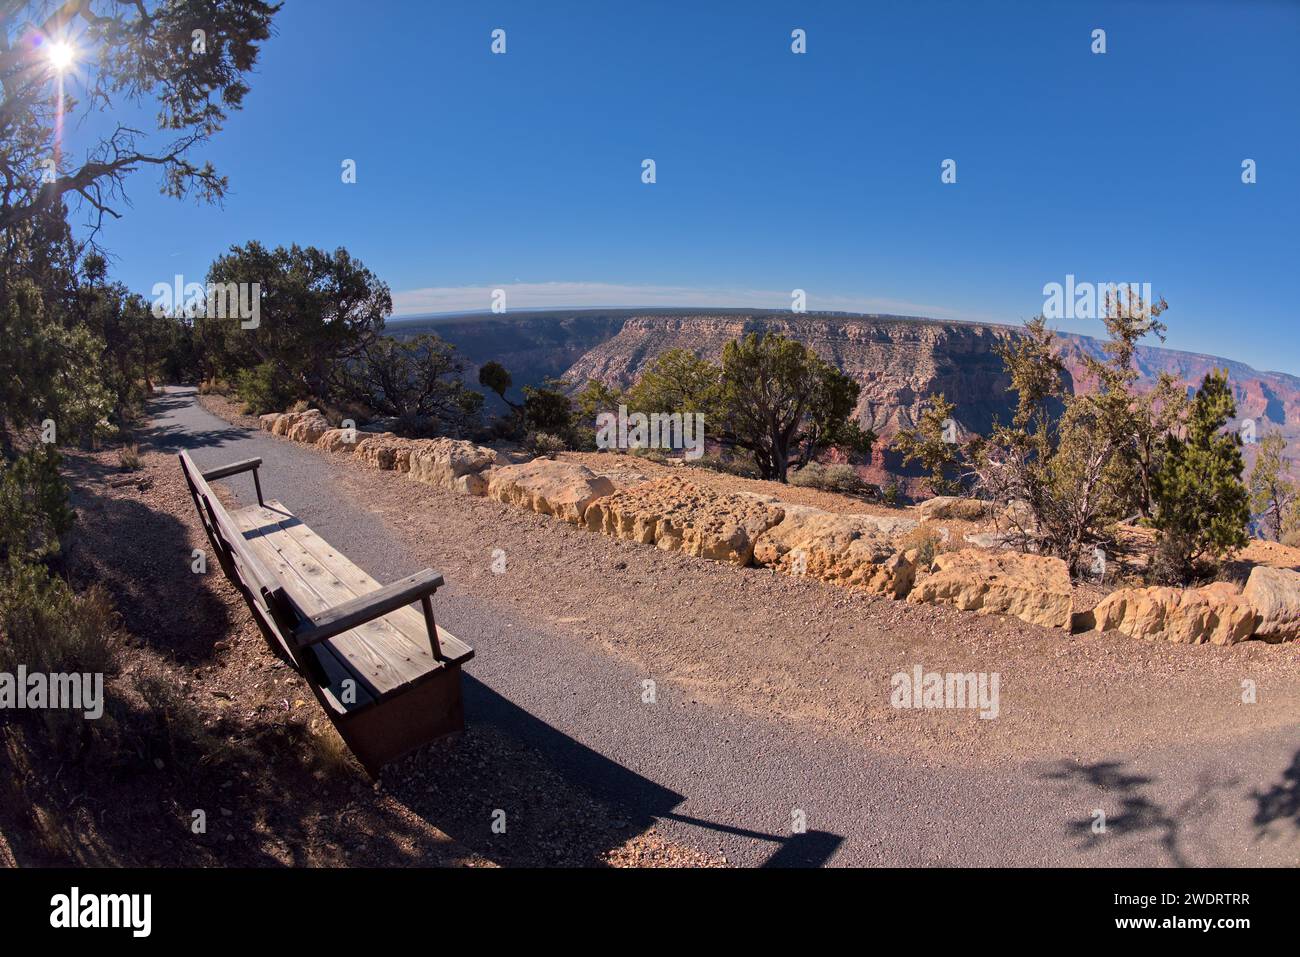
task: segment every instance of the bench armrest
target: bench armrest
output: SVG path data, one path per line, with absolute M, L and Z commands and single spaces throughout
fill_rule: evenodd
M 419 600 L 424 606 L 435 657 L 441 659 L 428 598 L 445 582 L 442 576 L 429 568 L 367 594 L 334 606 L 301 622 L 294 632 L 294 639 L 299 648 L 305 648 L 329 639 Z
M 258 475 L 258 469 L 262 464 L 262 460 L 259 456 L 201 472 L 201 477 L 207 482 L 252 470 L 255 488 L 259 505 L 265 505 Z
M 257 470 L 262 464 L 262 459 L 258 457 L 239 461 L 225 466 L 203 471 L 201 475 L 207 482 L 250 470 Z

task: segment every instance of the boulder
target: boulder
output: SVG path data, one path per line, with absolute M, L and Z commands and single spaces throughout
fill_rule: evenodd
M 489 469 L 482 473 L 468 473 L 458 476 L 455 480 L 453 488 L 458 493 L 481 497 L 486 497 L 489 483 L 488 475 L 493 470 Z
M 763 533 L 782 520 L 783 509 L 741 495 L 725 493 L 695 484 L 680 476 L 670 475 L 622 490 L 594 502 L 587 508 L 584 523 L 588 529 L 613 537 L 633 540 L 667 550 L 678 550 L 691 555 L 743 566 L 751 561 L 755 543 Z
M 259 429 L 266 431 L 272 431 L 275 424 L 285 413 L 273 412 L 265 414 L 259 416 Z
M 341 452 L 350 453 L 354 452 L 362 437 L 353 429 L 336 429 L 332 428 L 323 433 L 316 441 L 317 447 L 329 452 Z
M 974 549 L 964 549 L 936 555 L 931 572 L 918 581 L 906 599 L 913 603 L 946 603 L 963 610 L 1012 615 L 1032 624 L 1070 629 L 1072 613 L 1072 591 L 1067 564 L 1057 558 L 1006 551 L 993 552 Z
M 597 476 L 584 466 L 568 462 L 539 458 L 526 463 L 495 468 L 488 479 L 487 494 L 490 498 L 545 514 L 552 515 L 575 524 L 581 524 L 590 504 L 596 499 L 614 492 L 614 487 L 608 478 Z
M 910 560 L 896 553 L 896 538 L 917 526 L 915 521 L 861 514 L 834 513 L 808 506 L 786 504 L 781 506 L 784 515 L 781 521 L 758 536 L 754 546 L 753 559 L 756 564 L 772 567 L 789 574 L 807 576 L 846 587 L 857 587 L 902 598 L 911 590 L 916 570 L 915 555 Z
M 1266 641 L 1275 642 L 1300 639 L 1300 574 L 1292 570 L 1260 565 L 1253 568 L 1245 586 L 1243 598 L 1260 618 L 1254 635 Z
M 1005 548 L 1018 537 L 1010 533 L 994 532 L 983 532 L 981 533 L 970 533 L 963 536 L 965 541 L 980 548 L 989 549 L 998 549 Z
M 1257 613 L 1243 597 L 1239 588 L 1231 583 L 1220 582 L 1200 588 L 1153 587 L 1121 589 L 1105 597 L 1092 612 L 1096 630 L 1117 630 L 1132 637 L 1167 640 L 1172 643 L 1230 645 L 1251 637 L 1259 620 Z
M 279 415 L 271 421 L 270 431 L 275 435 L 282 436 L 286 436 L 291 428 L 306 412 L 287 412 Z
M 289 429 L 287 433 L 288 438 L 296 442 L 314 443 L 331 428 L 329 421 L 319 410 L 311 409 L 302 413 Z
M 493 450 L 467 441 L 447 438 L 438 438 L 429 440 L 420 440 L 412 447 L 409 458 L 409 477 L 415 480 L 453 490 L 457 488 L 457 480 L 466 475 L 475 475 L 493 466 L 507 464 L 506 460 Z
M 976 521 L 988 517 L 991 513 L 991 503 L 966 497 L 950 496 L 936 496 L 917 505 L 916 510 L 923 518 L 938 520 L 949 519 Z
M 383 470 L 409 472 L 411 456 L 416 447 L 415 440 L 401 438 L 390 432 L 369 435 L 358 443 L 353 455 L 358 460 L 369 466 Z

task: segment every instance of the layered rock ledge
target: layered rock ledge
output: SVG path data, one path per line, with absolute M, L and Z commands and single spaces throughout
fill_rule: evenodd
M 1012 615 L 1030 623 L 1069 630 L 1072 618 L 1073 594 L 1067 565 L 1062 559 L 1007 551 L 991 552 L 973 549 L 964 549 L 937 555 L 930 573 L 920 577 L 907 599 L 911 603 L 942 603 L 983 614 L 996 613 Z
M 900 554 L 896 547 L 897 539 L 918 526 L 915 520 L 857 514 L 834 513 L 808 506 L 782 504 L 783 519 L 759 535 L 752 555 L 755 564 L 772 567 L 788 574 L 810 577 L 844 587 L 857 587 L 898 598 L 905 597 L 911 589 L 917 568 L 915 552 Z
M 783 509 L 755 499 L 717 491 L 676 476 L 668 476 L 619 491 L 591 503 L 586 512 L 584 523 L 588 529 L 614 537 L 650 544 L 664 550 L 678 550 L 687 554 L 742 566 L 750 563 L 758 537 L 783 519 Z

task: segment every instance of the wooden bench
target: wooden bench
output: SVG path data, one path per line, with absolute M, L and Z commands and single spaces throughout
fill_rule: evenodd
M 431 598 L 444 579 L 429 568 L 384 587 L 326 542 L 279 502 L 263 500 L 256 458 L 201 472 L 186 451 L 179 455 L 185 478 L 210 541 L 225 574 L 239 588 L 273 650 L 302 672 L 342 737 L 372 775 L 389 762 L 434 739 L 464 729 L 459 667 L 474 655 L 470 647 L 435 624 Z M 228 512 L 208 482 L 251 471 L 259 504 Z

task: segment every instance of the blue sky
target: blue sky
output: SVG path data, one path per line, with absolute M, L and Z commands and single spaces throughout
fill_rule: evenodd
M 246 240 L 347 247 L 392 287 L 397 314 L 487 308 L 491 288 L 507 287 L 510 305 L 719 305 L 789 307 L 791 289 L 806 289 L 808 309 L 850 309 L 1017 323 L 1040 311 L 1049 281 L 1147 281 L 1171 303 L 1169 346 L 1230 356 L 1263 368 L 1300 373 L 1295 284 L 1300 272 L 1300 4 L 1279 2 L 773 3 L 523 3 L 288 0 L 261 58 L 245 108 L 204 152 L 231 180 L 224 209 L 165 199 L 149 170 L 127 183 L 132 207 L 102 232 L 118 278 L 144 293 L 178 273 L 200 281 L 214 256 Z M 95 117 L 69 135 L 71 150 L 107 118 Z M 506 29 L 507 54 L 489 52 L 492 29 Z M 1067 320 L 1059 328 L 1098 334 L 1097 321 Z M 807 30 L 807 54 L 789 50 L 794 28 Z M 956 159 L 957 183 L 940 183 L 940 163 Z M 1241 162 L 1256 160 L 1258 183 L 1241 184 Z M 1106 29 L 1107 53 L 1091 53 L 1092 29 Z M 644 158 L 656 161 L 657 183 L 640 182 Z M 340 181 L 344 159 L 357 161 L 357 183 Z

